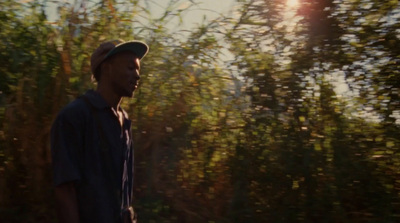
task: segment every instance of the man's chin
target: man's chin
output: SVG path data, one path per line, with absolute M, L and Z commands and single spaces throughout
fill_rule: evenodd
M 132 98 L 134 95 L 134 91 L 130 91 L 132 92 L 126 92 L 124 95 L 124 97 L 127 97 Z

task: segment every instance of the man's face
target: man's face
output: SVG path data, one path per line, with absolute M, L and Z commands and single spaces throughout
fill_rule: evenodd
M 110 59 L 109 68 L 109 73 L 110 77 L 109 77 L 111 88 L 116 94 L 122 97 L 132 97 L 134 90 L 138 87 L 140 76 L 140 61 L 138 57 L 133 53 L 128 51 L 126 52 L 122 52 L 117 54 Z

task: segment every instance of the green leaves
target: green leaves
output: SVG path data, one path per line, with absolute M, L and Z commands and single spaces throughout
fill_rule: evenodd
M 120 38 L 145 40 L 150 46 L 150 52 L 142 62 L 141 84 L 133 99 L 125 99 L 122 104 L 133 120 L 136 164 L 136 205 L 141 221 L 182 222 L 188 219 L 192 222 L 281 222 L 364 222 L 399 221 L 395 211 L 398 207 L 399 191 L 398 180 L 400 161 L 397 151 L 399 144 L 399 92 L 398 1 L 326 1 L 304 0 L 297 15 L 288 20 L 283 1 L 236 1 L 238 14 L 226 15 L 209 22 L 204 19 L 199 26 L 186 31 L 169 25 L 175 20 L 180 25 L 200 1 L 170 1 L 165 10 L 154 16 L 150 6 L 160 4 L 156 1 L 101 1 L 95 4 L 74 4 L 58 2 L 60 18 L 49 23 L 41 10 L 47 2 L 36 1 L 22 4 L 6 0 L 0 4 L 0 98 L 0 174 L 4 174 L 6 181 L 0 181 L 2 207 L 21 207 L 27 210 L 20 218 L 53 223 L 52 203 L 48 203 L 50 190 L 48 137 L 52 120 L 61 107 L 89 88 L 96 87 L 91 78 L 89 59 L 91 53 L 103 40 Z M 11 208 L 6 218 L 16 221 Z M 15 188 L 21 188 L 16 195 Z

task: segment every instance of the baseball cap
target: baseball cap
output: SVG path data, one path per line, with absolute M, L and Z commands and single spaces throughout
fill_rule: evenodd
M 143 42 L 139 41 L 130 41 L 116 40 L 112 40 L 103 43 L 94 51 L 91 57 L 91 70 L 92 74 L 95 74 L 95 72 L 101 63 L 111 56 L 124 51 L 130 51 L 134 53 L 139 59 L 140 60 L 148 53 L 149 49 L 148 45 Z

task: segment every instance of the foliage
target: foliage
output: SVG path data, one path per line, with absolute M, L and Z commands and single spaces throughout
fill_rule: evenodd
M 55 222 L 51 178 L 51 162 L 49 152 L 49 133 L 51 124 L 59 109 L 89 88 L 96 87 L 90 76 L 89 56 L 98 44 L 107 39 L 144 39 L 150 46 L 150 52 L 143 61 L 141 85 L 134 98 L 124 100 L 124 106 L 134 123 L 136 173 L 135 178 L 135 203 L 141 222 L 398 222 L 400 217 L 396 212 L 399 208 L 400 173 L 399 140 L 399 20 L 400 6 L 398 1 L 351 0 L 302 0 L 298 8 L 288 8 L 282 0 L 254 0 L 236 1 L 238 13 L 204 22 L 191 30 L 171 32 L 169 28 L 172 21 L 181 21 L 202 2 L 172 0 L 158 17 L 151 14 L 149 8 L 155 1 L 92 1 L 57 2 L 59 18 L 49 23 L 45 9 L 49 1 L 28 1 L 24 3 L 2 0 L 0 6 L 0 101 L 0 214 L 4 222 Z

